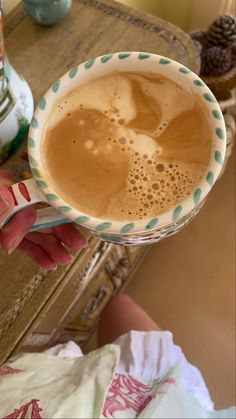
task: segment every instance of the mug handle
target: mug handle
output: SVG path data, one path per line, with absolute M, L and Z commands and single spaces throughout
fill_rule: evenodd
M 14 202 L 14 207 L 11 212 L 7 216 L 0 224 L 0 228 L 4 226 L 12 217 L 15 214 L 19 211 L 24 208 L 40 202 L 48 203 L 47 199 L 41 191 L 36 184 L 35 180 L 33 178 L 25 180 L 12 185 L 8 188 L 13 196 Z M 59 213 L 53 208 L 49 207 L 36 210 L 37 216 L 35 222 L 29 231 L 34 231 L 41 230 L 47 228 L 56 226 L 65 223 L 72 221 L 63 215 Z

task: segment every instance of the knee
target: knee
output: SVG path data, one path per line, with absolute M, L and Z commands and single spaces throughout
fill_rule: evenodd
M 122 305 L 133 304 L 134 302 L 133 300 L 129 295 L 125 294 L 117 294 L 111 298 L 110 303 L 113 305 L 124 306 Z
M 110 311 L 123 310 L 121 309 L 134 304 L 135 304 L 132 298 L 125 294 L 117 294 L 110 299 L 105 308 L 104 311 Z

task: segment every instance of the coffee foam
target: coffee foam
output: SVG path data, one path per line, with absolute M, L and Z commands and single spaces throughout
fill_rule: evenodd
M 211 149 L 211 133 L 207 118 L 206 112 L 197 96 L 188 92 L 177 84 L 162 76 L 139 73 L 121 73 L 115 72 L 108 76 L 100 77 L 72 92 L 55 104 L 46 129 L 43 147 L 43 156 L 46 174 L 55 190 L 68 203 L 81 211 L 100 218 L 115 220 L 134 220 L 157 215 L 182 201 L 189 196 L 201 179 L 208 163 Z

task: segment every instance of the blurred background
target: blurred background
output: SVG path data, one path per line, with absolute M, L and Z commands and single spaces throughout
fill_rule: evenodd
M 180 0 L 176 1 L 172 0 L 118 0 L 122 3 L 131 7 L 143 10 L 167 20 L 177 25 L 186 31 L 189 31 L 195 29 L 207 27 L 220 13 L 225 12 L 235 13 L 235 0 Z M 3 0 L 3 6 L 5 14 L 18 4 L 20 0 Z

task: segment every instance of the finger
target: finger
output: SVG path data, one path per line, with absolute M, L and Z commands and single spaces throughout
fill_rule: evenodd
M 14 202 L 13 198 L 11 194 L 5 187 L 1 186 L 0 187 L 0 222 L 3 221 L 6 216 L 11 212 L 14 207 Z
M 54 235 L 50 234 L 46 235 L 38 232 L 32 232 L 34 233 L 29 233 L 27 236 L 27 240 L 29 240 L 34 243 L 40 246 L 50 257 L 56 264 L 67 264 L 71 262 L 72 258 L 68 253 L 65 248 L 61 243 L 59 239 Z
M 17 249 L 18 250 L 29 257 L 37 264 L 47 270 L 52 270 L 56 269 L 56 265 L 46 251 L 36 244 L 26 239 L 24 239 L 20 244 Z
M 57 237 L 65 244 L 70 247 L 74 249 L 80 249 L 84 247 L 86 247 L 87 243 L 86 239 L 81 234 L 72 223 L 68 223 L 70 224 L 65 224 L 55 227 L 54 230 Z
M 47 233 L 54 234 L 54 229 L 51 227 L 47 228 L 43 230 L 40 230 L 40 233 L 45 234 L 49 234 Z
M 14 178 L 8 171 L 2 170 L 0 172 L 0 185 L 3 186 L 7 187 L 14 183 L 15 179 Z
M 28 207 L 15 214 L 9 222 L 2 228 L 1 235 L 1 243 L 3 248 L 9 253 L 16 249 L 30 229 L 34 222 L 36 218 L 36 212 L 34 207 Z

